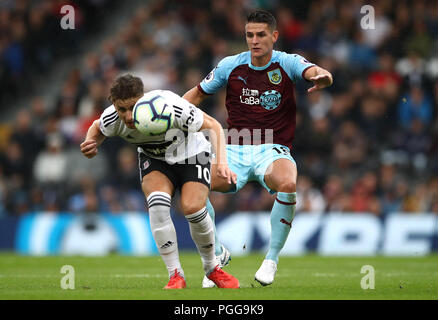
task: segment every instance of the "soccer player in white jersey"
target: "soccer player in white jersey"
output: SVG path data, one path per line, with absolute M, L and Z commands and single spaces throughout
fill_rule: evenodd
M 313 83 L 312 87 L 308 89 L 308 93 L 330 86 L 333 81 L 330 72 L 308 61 L 302 56 L 274 50 L 273 47 L 279 36 L 274 16 L 267 11 L 258 10 L 248 15 L 245 27 L 246 40 L 249 50 L 240 54 L 224 58 L 201 83 L 187 92 L 183 97 L 195 105 L 199 105 L 204 98 L 214 93 L 222 87 L 226 86 L 226 106 L 228 114 L 228 137 L 227 154 L 229 166 L 233 172 L 237 173 L 238 180 L 236 185 L 229 184 L 228 181 L 214 175 L 216 166 L 212 166 L 213 177 L 211 187 L 212 191 L 229 192 L 237 192 L 249 181 L 257 181 L 272 194 L 277 193 L 270 217 L 271 231 L 269 249 L 261 266 L 255 274 L 255 279 L 263 285 L 268 285 L 272 283 L 277 272 L 278 256 L 286 241 L 290 231 L 295 212 L 297 169 L 296 164 L 291 155 L 292 145 L 296 123 L 296 107 L 294 93 L 295 82 L 305 80 Z M 208 210 L 214 220 L 214 209 L 208 201 L 207 206 Z M 204 277 L 203 286 L 210 288 L 213 284 Z M 216 243 L 218 251 L 220 244 Z
M 169 273 L 169 281 L 164 289 L 177 289 L 186 287 L 184 273 L 179 257 L 176 232 L 170 214 L 171 197 L 178 188 L 181 193 L 181 205 L 183 212 L 189 223 L 191 236 L 201 256 L 205 275 L 220 288 L 239 288 L 239 283 L 236 278 L 222 270 L 216 258 L 214 248 L 214 223 L 207 212 L 206 205 L 210 187 L 210 154 L 212 146 L 216 154 L 217 174 L 228 181 L 236 181 L 236 176 L 227 165 L 224 134 L 221 125 L 214 119 L 173 92 L 165 90 L 157 90 L 157 94 L 164 98 L 167 105 L 174 108 L 176 118 L 169 129 L 179 129 L 187 138 L 183 140 L 185 152 L 179 153 L 172 159 L 166 159 L 170 148 L 181 141 L 166 140 L 166 132 L 160 135 L 150 136 L 142 133 L 136 129 L 132 113 L 135 103 L 144 96 L 143 84 L 140 78 L 128 74 L 117 78 L 110 90 L 110 99 L 113 104 L 104 110 L 100 118 L 94 121 L 88 131 L 84 142 L 80 145 L 81 151 L 88 159 L 97 155 L 99 146 L 106 137 L 118 136 L 138 147 L 140 176 L 142 189 L 147 199 L 151 230 L 158 249 Z M 200 130 L 212 130 L 211 144 Z

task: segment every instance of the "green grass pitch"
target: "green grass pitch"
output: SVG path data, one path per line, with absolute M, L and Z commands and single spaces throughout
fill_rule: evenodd
M 134 257 L 115 255 L 100 257 L 72 257 L 66 256 L 32 257 L 6 253 L 0 254 L 0 300 L 6 300 L 58 300 L 92 300 L 96 299 L 103 300 L 244 300 L 346 300 L 361 300 L 374 299 L 395 300 L 438 299 L 438 256 L 434 255 L 425 257 L 324 257 L 313 255 L 294 257 L 281 257 L 275 283 L 264 288 L 254 281 L 254 275 L 264 256 L 255 254 L 239 257 L 235 256 L 225 269 L 239 279 L 241 288 L 236 290 L 226 289 L 201 289 L 201 283 L 203 275 L 199 255 L 185 251 L 181 255 L 181 261 L 186 276 L 187 288 L 183 290 L 162 290 L 168 279 L 164 264 L 159 256 L 145 257 Z M 63 265 L 71 265 L 75 270 L 74 290 L 61 289 L 61 279 L 66 275 L 60 272 Z M 365 290 L 361 288 L 361 279 L 368 274 L 360 273 L 363 265 L 371 265 L 375 272 L 375 288 Z

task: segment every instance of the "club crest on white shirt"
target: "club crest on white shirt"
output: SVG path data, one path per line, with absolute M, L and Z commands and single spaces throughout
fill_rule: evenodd
M 143 170 L 146 170 L 150 165 L 150 161 L 148 160 L 146 160 L 143 164 Z

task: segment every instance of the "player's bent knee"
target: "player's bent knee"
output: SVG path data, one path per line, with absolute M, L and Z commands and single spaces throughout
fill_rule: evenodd
M 199 211 L 206 206 L 205 202 L 203 205 L 190 205 L 182 206 L 183 214 L 186 215 L 192 214 L 197 212 Z
M 285 181 L 280 181 L 277 188 L 276 192 L 292 193 L 296 192 L 296 183 L 292 181 L 284 180 Z
M 181 208 L 183 212 L 184 215 L 192 214 L 199 211 L 200 210 L 206 206 L 206 198 L 203 197 L 185 196 L 181 197 Z
M 187 198 L 185 199 L 181 199 L 181 208 L 183 212 L 184 215 L 187 215 L 192 214 L 199 211 L 206 206 L 206 201 L 203 201 L 199 199 L 193 199 Z
M 180 202 L 181 208 L 185 216 L 186 215 L 191 214 L 197 212 L 206 206 L 207 199 L 209 194 L 209 189 L 206 185 L 196 182 L 188 182 L 183 185 L 181 192 L 181 198 Z

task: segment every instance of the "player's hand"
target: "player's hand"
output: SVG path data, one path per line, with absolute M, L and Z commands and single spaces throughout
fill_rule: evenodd
M 92 140 L 87 140 L 82 143 L 81 143 L 80 147 L 81 151 L 85 157 L 90 158 L 88 159 L 92 158 L 98 154 L 97 143 L 96 141 Z
M 333 81 L 331 76 L 328 74 L 320 74 L 318 75 L 310 78 L 310 79 L 314 84 L 314 86 L 308 89 L 307 92 L 309 93 L 322 89 L 331 85 Z
M 217 175 L 222 178 L 226 178 L 228 183 L 229 184 L 231 184 L 233 182 L 235 184 L 237 184 L 237 175 L 233 172 L 230 169 L 227 164 L 218 164 L 217 167 Z

